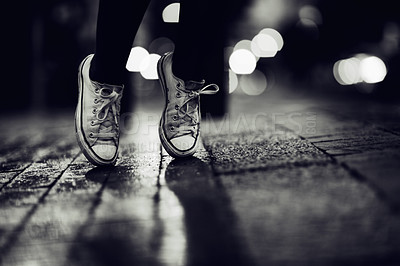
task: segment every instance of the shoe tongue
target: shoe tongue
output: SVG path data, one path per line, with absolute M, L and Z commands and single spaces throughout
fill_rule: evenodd
M 190 80 L 186 82 L 185 83 L 185 89 L 188 90 L 198 90 L 202 88 L 204 86 L 205 82 L 203 79 L 201 82 L 199 82 Z

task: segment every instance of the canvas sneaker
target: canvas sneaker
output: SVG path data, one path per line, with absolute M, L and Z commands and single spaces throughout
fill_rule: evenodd
M 205 86 L 205 81 L 185 81 L 175 76 L 172 72 L 172 61 L 173 53 L 170 52 L 163 55 L 158 62 L 157 68 L 159 79 L 165 98 L 165 106 L 160 120 L 159 129 L 159 133 L 161 142 L 166 151 L 173 157 L 184 157 L 193 155 L 196 151 L 200 133 L 199 131 L 200 125 L 200 94 L 213 94 L 217 93 L 219 89 L 216 84 L 212 84 Z
M 118 156 L 119 134 L 119 124 L 120 106 L 123 90 L 123 86 L 104 84 L 91 80 L 89 76 L 89 71 L 93 55 L 93 53 L 84 59 L 79 67 L 78 79 L 79 97 L 75 115 L 75 126 L 78 143 L 82 151 L 88 160 L 92 163 L 99 166 L 106 165 L 114 165 Z

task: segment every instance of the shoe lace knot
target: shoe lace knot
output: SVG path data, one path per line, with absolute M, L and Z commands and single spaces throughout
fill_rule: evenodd
M 119 136 L 119 123 L 120 101 L 122 92 L 122 88 L 119 93 L 116 90 L 116 88 L 104 86 L 96 89 L 96 93 L 98 97 L 95 101 L 96 104 L 101 104 L 99 108 L 94 109 L 95 113 L 95 118 L 92 122 L 92 125 L 100 125 L 98 133 L 93 133 L 92 136 L 101 139 L 112 139 L 116 140 Z
M 197 90 L 190 90 L 190 92 L 185 92 L 186 98 L 181 105 L 178 110 L 178 117 L 180 121 L 179 129 L 173 137 L 176 137 L 189 134 L 193 135 L 196 134 L 196 126 L 200 123 L 199 110 L 199 96 L 202 94 L 209 95 L 216 94 L 219 90 L 218 85 L 214 84 L 209 84 Z

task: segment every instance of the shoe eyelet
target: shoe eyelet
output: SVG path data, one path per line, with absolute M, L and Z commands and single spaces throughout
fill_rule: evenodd
M 181 97 L 181 93 L 179 92 L 177 92 L 176 95 L 177 98 L 180 98 Z
M 174 115 L 173 118 L 174 121 L 178 120 L 178 116 L 176 115 Z
M 96 114 L 97 113 L 97 109 L 95 107 L 92 111 L 93 114 Z
M 92 126 L 96 125 L 95 124 L 93 120 L 90 122 L 91 127 Z
M 95 105 L 96 104 L 98 103 L 98 99 L 96 97 L 94 100 Z
M 170 131 L 174 131 L 175 129 L 175 127 L 174 126 L 170 126 L 169 129 Z
M 90 132 L 89 136 L 90 138 L 94 138 L 94 133 L 92 132 Z
M 179 110 L 179 105 L 175 105 L 175 110 Z
M 95 88 L 95 93 L 99 93 L 100 89 L 99 88 Z
M 176 87 L 179 88 L 180 88 L 181 84 L 179 83 L 177 83 Z

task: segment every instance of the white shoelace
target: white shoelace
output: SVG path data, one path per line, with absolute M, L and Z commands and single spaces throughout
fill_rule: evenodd
M 114 90 L 110 93 L 108 92 L 112 89 L 103 87 L 99 91 L 99 98 L 100 96 L 99 102 L 102 102 L 102 105 L 96 111 L 96 120 L 92 121 L 92 125 L 96 125 L 100 124 L 99 133 L 93 133 L 92 136 L 96 138 L 103 139 L 111 139 L 117 140 L 119 134 L 118 130 L 119 126 L 118 119 L 119 113 L 119 109 L 117 106 L 120 94 Z
M 216 94 L 219 90 L 218 85 L 214 84 L 210 84 L 205 86 L 199 90 L 193 90 L 188 93 L 183 92 L 188 95 L 188 99 L 185 100 L 178 110 L 178 117 L 180 121 L 185 121 L 179 126 L 179 130 L 172 137 L 177 137 L 185 135 L 192 134 L 192 135 L 196 133 L 195 127 L 199 124 L 200 120 L 198 112 L 199 107 L 197 102 L 195 103 L 195 107 L 191 108 L 190 102 L 196 99 L 202 94 L 207 95 Z M 189 119 L 185 120 L 186 116 Z

